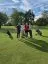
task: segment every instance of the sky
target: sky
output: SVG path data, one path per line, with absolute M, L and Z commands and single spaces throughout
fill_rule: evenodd
M 48 0 L 0 0 L 0 12 L 6 12 L 7 14 L 11 14 L 12 10 L 12 8 L 15 8 L 22 11 L 29 11 L 27 10 L 32 9 L 35 14 L 35 15 L 39 17 L 44 10 L 48 10 Z

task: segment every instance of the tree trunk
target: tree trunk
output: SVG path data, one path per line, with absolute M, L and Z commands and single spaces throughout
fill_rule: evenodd
M 0 28 L 1 30 L 1 26 L 0 24 Z

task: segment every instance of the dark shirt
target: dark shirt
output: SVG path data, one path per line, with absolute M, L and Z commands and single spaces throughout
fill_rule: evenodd
M 17 25 L 17 31 L 20 31 L 21 30 L 21 26 L 19 25 Z

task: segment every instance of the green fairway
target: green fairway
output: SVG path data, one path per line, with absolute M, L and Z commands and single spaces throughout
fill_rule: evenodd
M 2 27 L 2 29 L 0 31 L 0 64 L 48 64 L 48 27 L 40 27 L 41 30 L 43 34 L 43 36 L 35 35 L 36 33 L 34 28 L 33 30 L 33 38 L 32 39 L 28 38 L 18 38 L 17 40 L 16 36 L 16 32 L 14 27 Z M 10 39 L 6 33 L 7 28 L 8 29 L 11 31 L 13 38 L 13 40 Z

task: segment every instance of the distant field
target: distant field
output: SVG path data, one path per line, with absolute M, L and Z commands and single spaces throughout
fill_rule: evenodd
M 37 27 L 33 27 L 32 31 L 33 29 L 33 37 L 31 40 L 28 36 L 28 38 L 18 38 L 17 40 L 16 35 L 16 30 L 14 26 L 9 27 L 11 26 L 6 27 L 8 26 L 2 26 L 2 29 L 0 29 L 0 64 L 48 64 L 48 26 L 44 27 L 46 26 L 40 27 L 39 27 L 41 30 L 43 34 L 43 36 L 35 35 L 36 34 L 35 29 Z M 10 39 L 6 33 L 7 29 L 10 30 L 11 34 L 12 32 L 13 40 Z

